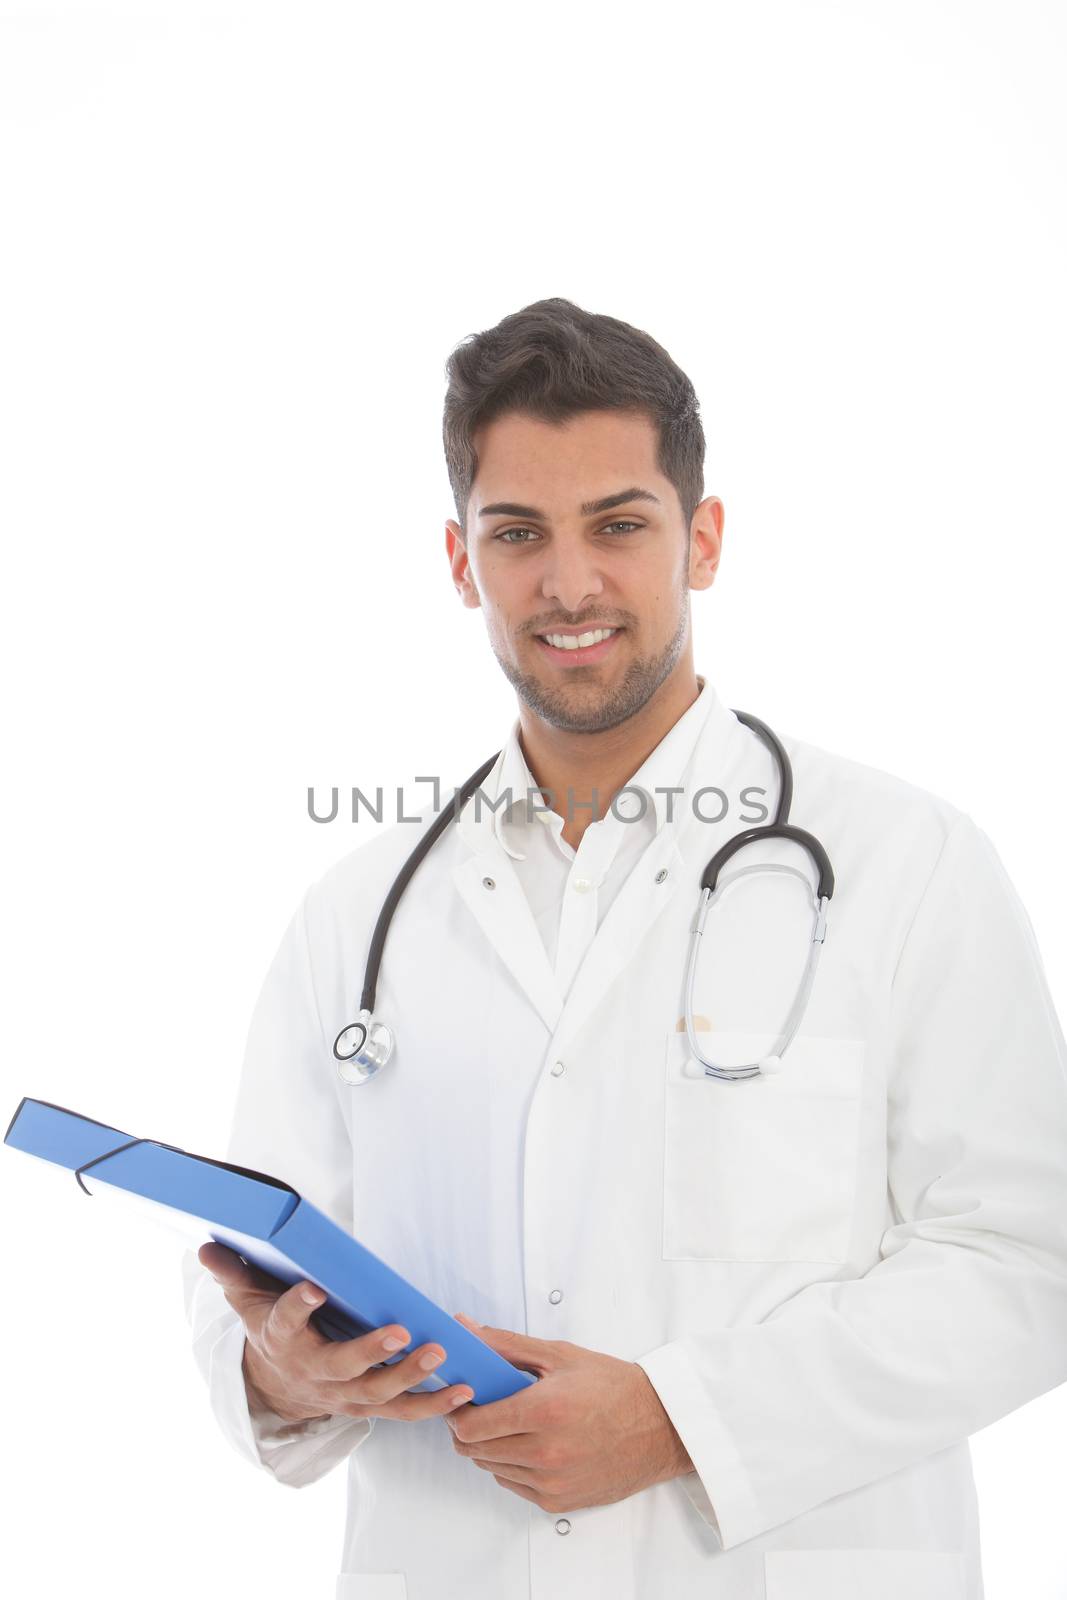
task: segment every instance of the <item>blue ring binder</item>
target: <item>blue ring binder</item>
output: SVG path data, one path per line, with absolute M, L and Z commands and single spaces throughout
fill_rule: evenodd
M 319 1285 L 328 1297 L 309 1319 L 326 1338 L 344 1341 L 392 1323 L 402 1324 L 412 1336 L 408 1348 L 376 1365 L 393 1365 L 423 1343 L 440 1343 L 447 1353 L 440 1367 L 411 1389 L 425 1392 L 464 1383 L 473 1390 L 473 1405 L 505 1398 L 538 1381 L 536 1374 L 513 1365 L 283 1180 L 251 1168 L 188 1152 L 177 1146 L 136 1136 L 48 1101 L 23 1097 L 10 1121 L 3 1143 L 73 1172 L 81 1192 L 91 1195 L 82 1175 L 103 1167 L 100 1177 L 109 1187 L 157 1204 L 172 1224 L 177 1212 L 209 1238 L 228 1247 L 282 1291 L 304 1279 Z

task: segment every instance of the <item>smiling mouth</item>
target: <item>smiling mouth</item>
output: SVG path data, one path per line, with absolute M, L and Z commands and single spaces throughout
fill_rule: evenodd
M 554 665 L 565 669 L 597 664 L 613 651 L 616 639 L 624 629 L 616 627 L 593 627 L 579 632 L 551 631 L 535 635 L 546 659 Z
M 557 633 L 553 632 L 543 633 L 535 636 L 555 648 L 570 650 L 585 649 L 601 643 L 621 630 L 617 628 L 595 628 L 579 633 Z

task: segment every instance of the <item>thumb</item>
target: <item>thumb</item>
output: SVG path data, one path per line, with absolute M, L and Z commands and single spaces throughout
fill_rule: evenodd
M 455 1313 L 456 1318 L 511 1363 L 521 1369 L 543 1374 L 559 1365 L 559 1350 L 557 1342 L 543 1340 L 515 1331 L 477 1323 L 460 1313 Z
M 246 1261 L 235 1251 L 213 1240 L 201 1245 L 197 1253 L 198 1260 L 222 1288 L 232 1306 L 240 1311 L 242 1303 L 250 1303 L 266 1294 L 274 1298 L 288 1287 L 285 1283 Z

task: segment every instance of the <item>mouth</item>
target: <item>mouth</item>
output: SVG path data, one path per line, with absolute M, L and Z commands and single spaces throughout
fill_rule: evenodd
M 598 662 L 610 653 L 623 629 L 602 627 L 582 630 L 551 630 L 547 633 L 535 635 L 542 650 L 549 659 L 562 665 L 570 667 Z

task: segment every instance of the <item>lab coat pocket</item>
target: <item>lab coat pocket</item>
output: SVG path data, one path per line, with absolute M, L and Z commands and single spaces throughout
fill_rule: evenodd
M 337 1578 L 335 1600 L 406 1600 L 407 1592 L 406 1578 L 403 1573 L 368 1574 L 358 1573 L 342 1573 Z
M 866 1548 L 846 1549 L 777 1550 L 765 1552 L 766 1600 L 890 1600 L 966 1600 L 963 1560 L 961 1552 Z
M 666 1045 L 662 1258 L 687 1260 L 843 1262 L 847 1258 L 857 1177 L 859 1113 L 865 1040 L 798 1035 L 787 1050 L 778 1073 L 729 1082 L 706 1077 L 683 1032 L 671 1030 Z M 769 1036 L 714 1031 L 698 1034 L 704 1054 L 725 1067 L 753 1061 L 768 1048 Z

